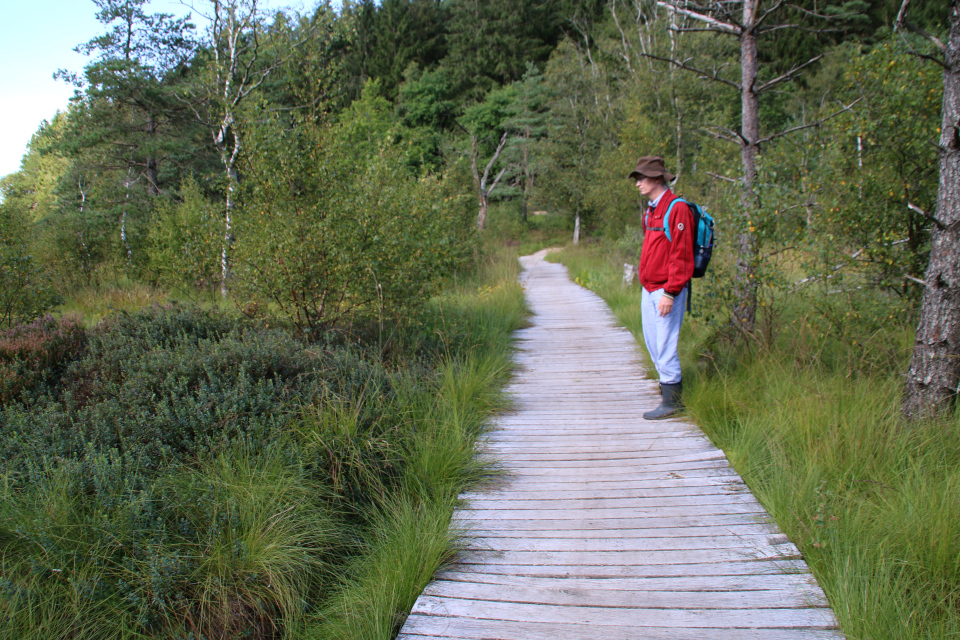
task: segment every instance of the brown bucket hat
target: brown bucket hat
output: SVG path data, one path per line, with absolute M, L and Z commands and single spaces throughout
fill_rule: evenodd
M 663 177 L 666 181 L 670 182 L 674 180 L 676 176 L 666 171 L 663 158 L 658 156 L 645 156 L 638 159 L 635 170 L 630 173 L 628 177 L 635 180 L 641 177 Z

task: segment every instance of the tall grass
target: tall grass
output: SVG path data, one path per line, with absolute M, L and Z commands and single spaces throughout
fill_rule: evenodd
M 165 292 L 142 282 L 135 281 L 125 278 L 73 288 L 67 292 L 62 303 L 58 309 L 58 313 L 81 315 L 90 326 L 111 314 L 119 312 L 135 312 L 152 305 L 164 304 L 170 300 L 170 296 Z
M 0 509 L 0 547 L 5 595 L 0 637 L 13 639 L 183 637 L 204 638 L 273 637 L 298 628 L 304 618 L 308 595 L 315 594 L 331 572 L 329 553 L 338 544 L 336 520 L 329 504 L 329 493 L 288 461 L 279 447 L 255 456 L 244 450 L 231 451 L 197 467 L 183 467 L 165 475 L 151 486 L 134 486 L 124 480 L 123 459 L 100 460 L 100 473 L 90 474 L 93 464 L 65 464 L 50 470 L 43 483 L 11 494 L 8 483 Z
M 340 588 L 327 600 L 307 637 L 352 640 L 389 640 L 400 629 L 410 608 L 431 577 L 452 558 L 458 543 L 458 532 L 450 526 L 458 494 L 494 472 L 475 455 L 475 444 L 489 416 L 507 405 L 501 390 L 511 370 L 509 354 L 511 332 L 520 327 L 525 315 L 522 291 L 516 281 L 519 268 L 511 251 L 489 259 L 479 279 L 465 283 L 441 301 L 451 323 L 466 322 L 476 343 L 466 354 L 449 358 L 439 370 L 434 389 L 429 392 L 411 385 L 399 385 L 398 393 L 412 425 L 402 443 L 403 472 L 395 491 L 385 491 L 362 513 L 365 531 L 363 551 L 344 567 Z
M 737 344 L 718 340 L 722 327 L 699 317 L 688 318 L 680 336 L 687 412 L 725 453 L 749 486 L 799 548 L 825 590 L 846 636 L 852 639 L 926 639 L 960 637 L 960 417 L 908 425 L 900 418 L 899 401 L 912 335 L 909 329 L 888 319 L 886 325 L 856 317 L 846 308 L 814 310 L 807 300 L 785 297 L 771 299 L 778 309 L 761 317 L 767 333 Z M 639 315 L 639 286 L 623 287 L 619 256 L 600 247 L 565 252 L 560 257 L 574 276 L 605 298 L 621 322 L 642 342 Z M 845 317 L 841 335 L 831 330 L 823 312 Z M 869 306 L 867 291 L 853 306 Z

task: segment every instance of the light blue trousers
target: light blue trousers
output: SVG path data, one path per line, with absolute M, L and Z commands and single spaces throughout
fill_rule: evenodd
M 675 299 L 670 313 L 662 318 L 657 311 L 657 306 L 663 294 L 663 288 L 652 292 L 643 289 L 641 298 L 642 326 L 645 344 L 658 373 L 661 384 L 673 384 L 681 382 L 681 367 L 678 352 L 678 339 L 683 318 L 688 291 L 686 287 Z

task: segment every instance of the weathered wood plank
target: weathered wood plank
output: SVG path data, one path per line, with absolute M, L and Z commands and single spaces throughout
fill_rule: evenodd
M 771 525 L 759 526 L 755 523 L 732 524 L 721 526 L 704 525 L 685 527 L 653 527 L 649 528 L 631 527 L 627 530 L 614 528 L 608 529 L 599 528 L 587 529 L 580 527 L 572 529 L 544 528 L 534 529 L 518 526 L 514 528 L 508 525 L 519 521 L 507 521 L 496 528 L 485 526 L 481 528 L 471 527 L 463 533 L 470 539 L 494 537 L 503 539 L 516 538 L 528 540 L 569 538 L 570 539 L 596 540 L 609 538 L 622 539 L 631 536 L 650 538 L 691 538 L 733 536 L 755 536 L 768 538 L 771 544 L 783 544 L 788 538 Z
M 583 589 L 593 591 L 662 591 L 679 592 L 686 591 L 703 592 L 789 590 L 796 590 L 815 603 L 816 598 L 822 599 L 822 595 L 814 579 L 808 573 L 784 573 L 761 575 L 720 575 L 706 577 L 696 576 L 589 578 L 567 577 L 560 578 L 521 576 L 486 573 L 473 573 L 457 569 L 452 569 L 438 574 L 437 579 L 445 581 L 514 586 L 533 586 L 551 589 Z
M 686 628 L 790 628 L 805 627 L 829 630 L 836 625 L 829 612 L 819 608 L 794 609 L 696 609 L 668 608 L 650 609 L 582 606 L 566 607 L 548 605 L 474 600 L 422 595 L 411 612 L 427 615 L 457 616 L 478 619 L 506 620 L 524 622 L 589 624 L 596 627 L 632 625 L 637 628 L 648 626 Z
M 472 516 L 470 511 L 465 510 L 456 514 L 453 519 L 454 523 L 469 528 L 476 523 L 488 530 L 508 529 L 513 530 L 559 531 L 564 530 L 618 529 L 624 531 L 639 529 L 649 530 L 658 528 L 711 526 L 718 527 L 735 525 L 756 526 L 767 518 L 767 513 L 751 514 L 736 514 L 722 513 L 710 515 L 684 513 L 680 515 L 669 516 L 658 513 L 645 516 L 600 518 L 591 513 L 587 513 L 565 519 L 555 517 L 539 517 L 536 513 L 532 516 L 513 518 L 484 518 Z
M 426 615 L 411 615 L 405 624 L 403 638 L 437 638 L 481 640 L 599 640 L 713 640 L 836 640 L 843 637 L 834 631 L 822 629 L 786 629 L 782 628 L 750 629 L 737 628 L 727 629 L 682 628 L 645 626 L 640 635 L 635 625 L 604 625 L 601 636 L 596 627 L 584 623 L 561 624 L 491 620 L 475 620 Z
M 764 547 L 753 548 L 744 546 L 732 548 L 704 549 L 621 551 L 522 551 L 504 550 L 492 551 L 484 550 L 476 551 L 468 549 L 462 552 L 463 561 L 475 563 L 540 566 L 551 563 L 592 567 L 614 565 L 623 567 L 671 565 L 675 566 L 742 561 L 774 561 L 799 559 L 799 556 L 788 556 L 781 553 L 778 548 Z
M 458 564 L 460 571 L 518 576 L 550 577 L 613 578 L 671 577 L 688 576 L 702 577 L 771 575 L 808 571 L 804 562 L 795 560 L 769 561 L 737 561 L 682 564 L 640 565 L 606 565 L 552 564 L 533 565 L 525 564 L 475 564 L 464 561 Z
M 478 497 L 469 501 L 470 508 L 477 511 L 516 510 L 534 510 L 546 513 L 558 510 L 564 511 L 585 510 L 641 509 L 687 507 L 715 509 L 721 508 L 728 512 L 755 512 L 762 511 L 762 507 L 750 493 L 732 493 L 707 496 L 599 497 L 595 498 L 585 498 L 565 497 L 554 499 L 522 499 L 512 496 L 497 495 Z
M 578 539 L 566 537 L 528 537 L 472 536 L 465 541 L 465 550 L 500 552 L 508 551 L 523 552 L 570 552 L 574 553 L 615 552 L 639 552 L 654 551 L 750 549 L 763 556 L 778 554 L 795 556 L 799 553 L 793 544 L 769 534 L 742 534 L 738 535 L 693 536 L 654 536 L 585 537 Z
M 617 487 L 603 490 L 572 488 L 559 488 L 553 484 L 541 483 L 539 489 L 529 490 L 530 483 L 517 483 L 515 490 L 512 485 L 493 491 L 463 493 L 461 499 L 475 501 L 497 499 L 516 501 L 590 499 L 594 500 L 607 499 L 655 498 L 678 497 L 686 498 L 723 496 L 744 494 L 746 487 L 741 485 L 715 483 L 704 485 L 685 485 L 653 486 L 626 488 Z M 579 487 L 584 485 L 568 483 L 568 487 Z
M 673 591 L 665 590 L 593 589 L 588 586 L 573 587 L 569 585 L 548 586 L 536 583 L 517 585 L 511 585 L 437 580 L 423 591 L 426 596 L 447 597 L 525 604 L 538 604 L 579 607 L 610 607 L 644 609 L 771 609 L 808 608 L 821 605 L 813 602 L 794 586 L 778 590 Z

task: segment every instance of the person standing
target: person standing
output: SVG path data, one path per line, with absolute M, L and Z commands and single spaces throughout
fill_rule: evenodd
M 643 414 L 644 419 L 652 420 L 664 419 L 681 411 L 682 380 L 678 343 L 688 289 L 694 266 L 693 243 L 693 213 L 684 201 L 677 202 L 671 209 L 670 205 L 677 197 L 668 186 L 676 176 L 666 171 L 663 158 L 656 156 L 640 157 L 629 177 L 635 181 L 640 194 L 648 199 L 648 207 L 643 218 L 644 238 L 638 270 L 639 279 L 642 286 L 642 325 L 644 341 L 659 376 L 662 398 L 659 407 Z M 669 238 L 663 221 L 669 209 L 670 213 L 666 222 L 669 226 Z

